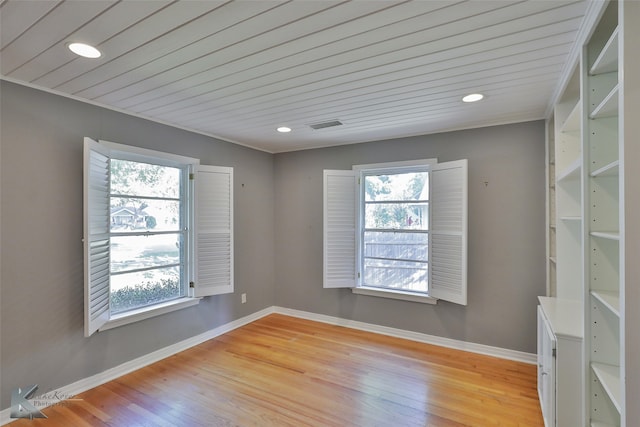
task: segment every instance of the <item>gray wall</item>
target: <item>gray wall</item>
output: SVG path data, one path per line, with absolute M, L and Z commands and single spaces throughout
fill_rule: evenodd
M 380 142 L 279 154 L 275 155 L 276 221 L 276 301 L 280 306 L 471 342 L 534 353 L 536 349 L 536 296 L 545 294 L 545 237 L 544 233 L 545 211 L 544 122 L 537 121 L 512 125 L 491 127 Z M 437 158 L 441 162 L 465 158 L 469 159 L 469 212 L 468 307 L 440 301 L 436 306 L 354 294 L 348 289 L 322 289 L 322 169 L 351 169 L 351 165 L 415 159 L 420 158 Z
M 0 214 L 1 248 L 0 268 L 1 298 L 0 408 L 8 408 L 11 388 L 39 383 L 39 392 L 45 392 L 71 383 L 262 309 L 274 305 L 274 250 L 273 155 L 264 153 L 16 85 L 3 81 L 0 86 L 1 138 L 0 156 L 1 208 Z M 82 169 L 83 136 L 200 158 L 202 164 L 233 166 L 235 186 L 235 294 L 208 298 L 196 306 L 112 330 L 98 333 L 89 338 L 83 337 Z M 241 304 L 239 295 L 247 292 L 248 304 Z
M 2 81 L 0 85 L 0 248 L 0 408 L 8 408 L 11 388 L 36 383 L 42 392 L 58 388 L 270 306 L 276 305 L 521 351 L 535 352 L 535 297 L 545 292 L 544 230 L 544 123 L 535 122 L 324 149 L 271 155 Z M 199 158 L 205 164 L 235 167 L 235 294 L 208 298 L 197 306 L 97 334 L 87 339 L 83 335 L 82 173 L 82 138 L 86 136 Z M 322 290 L 322 169 L 351 169 L 350 165 L 433 157 L 442 161 L 469 158 L 469 304 L 466 308 L 441 301 L 435 306 L 356 295 L 347 290 Z M 249 303 L 241 305 L 239 295 L 246 291 Z

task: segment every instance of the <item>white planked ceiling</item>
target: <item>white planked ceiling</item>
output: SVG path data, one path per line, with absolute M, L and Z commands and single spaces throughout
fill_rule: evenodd
M 0 70 L 4 79 L 59 93 L 266 151 L 279 152 L 425 134 L 442 131 L 543 118 L 565 70 L 575 58 L 576 44 L 590 2 L 550 0 L 512 1 L 393 1 L 371 0 L 349 1 L 260 1 L 76 0 L 5 0 L 0 3 Z M 94 60 L 76 57 L 65 46 L 75 40 L 96 45 L 104 55 Z M 475 104 L 461 103 L 462 95 L 481 91 L 487 99 Z M 334 120 L 344 124 L 314 131 L 309 125 Z M 283 135 L 274 130 L 282 124 L 294 130 Z

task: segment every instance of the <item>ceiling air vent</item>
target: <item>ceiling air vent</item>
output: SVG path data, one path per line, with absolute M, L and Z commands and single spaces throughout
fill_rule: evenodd
M 334 120 L 330 121 L 318 123 L 308 125 L 313 129 L 317 130 L 342 125 L 343 123 L 337 120 Z

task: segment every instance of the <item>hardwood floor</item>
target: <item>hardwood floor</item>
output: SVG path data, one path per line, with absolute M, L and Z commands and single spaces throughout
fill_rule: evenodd
M 126 426 L 433 426 L 439 427 L 478 426 L 543 426 L 536 389 L 536 366 L 530 365 L 274 314 L 76 396 L 77 400 L 44 409 L 48 419 L 12 422 L 11 427 Z

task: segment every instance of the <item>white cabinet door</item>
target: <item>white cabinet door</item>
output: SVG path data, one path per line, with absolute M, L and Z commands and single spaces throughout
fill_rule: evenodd
M 555 355 L 556 341 L 549 325 L 545 318 L 540 306 L 538 306 L 538 389 L 545 426 L 550 427 L 555 426 L 555 396 L 556 390 Z

